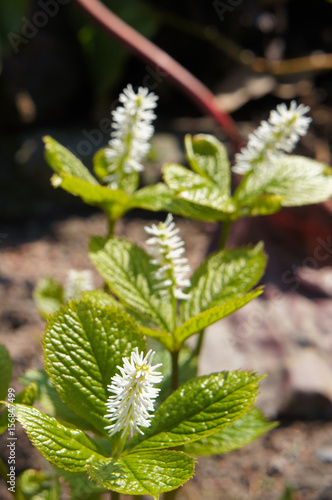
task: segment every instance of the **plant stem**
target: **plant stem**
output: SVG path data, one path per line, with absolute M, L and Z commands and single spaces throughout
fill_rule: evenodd
M 228 236 L 232 225 L 232 221 L 228 220 L 223 222 L 220 235 L 219 244 L 218 248 L 221 250 L 225 248 L 227 241 Z
M 111 500 L 120 500 L 120 494 L 118 492 L 112 491 L 111 496 Z
M 211 115 L 224 130 L 227 135 L 234 145 L 234 149 L 238 150 L 242 142 L 240 135 L 236 126 L 230 115 L 221 110 L 218 101 L 211 91 L 199 80 L 169 55 L 124 22 L 98 0 L 74 0 L 97 25 L 113 38 L 118 41 L 133 53 L 157 69 L 158 73 L 172 82 L 190 98 L 192 99 L 203 112 Z
M 200 352 L 202 347 L 205 330 L 205 329 L 199 332 L 198 338 L 195 350 L 193 352 L 193 357 L 198 356 L 199 356 Z
M 173 393 L 178 387 L 179 383 L 179 373 L 178 362 L 179 352 L 177 351 L 171 353 L 172 359 L 172 370 L 171 385 L 171 389 Z
M 115 224 L 116 221 L 113 220 L 108 217 L 108 232 L 107 236 L 109 239 L 113 237 L 114 236 Z

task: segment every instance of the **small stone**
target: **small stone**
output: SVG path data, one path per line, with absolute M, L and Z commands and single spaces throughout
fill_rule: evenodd
M 316 455 L 316 458 L 323 463 L 332 463 L 332 446 L 330 447 L 323 447 L 318 449 L 315 455 Z

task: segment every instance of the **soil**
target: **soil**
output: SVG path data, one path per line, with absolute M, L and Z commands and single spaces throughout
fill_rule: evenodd
M 317 420 L 290 419 L 288 415 L 281 422 L 280 426 L 246 447 L 223 456 L 209 457 L 200 457 L 197 461 L 195 477 L 180 489 L 177 495 L 177 500 L 332 500 L 332 422 L 328 418 Z M 33 289 L 41 278 L 48 276 L 64 283 L 69 269 L 92 269 L 96 287 L 101 285 L 102 281 L 87 256 L 89 235 L 103 235 L 106 231 L 105 218 L 100 214 L 93 213 L 86 216 L 75 216 L 49 223 L 37 221 L 21 226 L 4 227 L 1 231 L 0 290 L 1 309 L 0 314 L 0 343 L 7 347 L 14 362 L 15 369 L 12 385 L 17 390 L 22 387 L 18 378 L 29 368 L 43 367 L 42 351 L 40 341 L 44 325 L 36 310 L 33 299 Z M 214 225 L 182 220 L 179 223 L 192 269 L 197 266 L 208 250 Z M 23 431 L 18 429 L 17 436 L 17 474 L 29 467 L 43 467 L 44 463 L 39 454 L 29 442 Z M 117 227 L 117 234 L 129 237 L 133 240 L 142 243 L 145 237 L 143 226 L 147 221 L 136 219 L 121 221 Z M 282 356 L 279 364 L 274 364 L 270 371 L 271 380 L 278 380 L 279 385 L 263 386 L 262 393 L 269 392 L 262 405 L 269 409 L 272 401 L 278 400 L 281 391 L 279 375 L 285 360 Z M 258 344 L 254 354 L 249 350 L 249 343 L 240 343 L 242 364 L 255 369 L 255 361 L 264 357 L 264 343 Z M 0 440 L 0 455 L 6 460 L 6 439 L 4 435 Z M 5 485 L 0 482 L 0 499 L 10 498 Z M 277 401 L 269 415 L 276 417 L 281 408 Z M 205 349 L 202 367 L 208 362 L 208 348 Z M 270 281 L 272 274 L 270 265 L 266 280 Z M 220 364 L 227 364 L 224 357 L 220 355 Z M 329 299 L 329 311 L 331 311 L 331 300 Z M 219 365 L 219 370 L 228 367 Z

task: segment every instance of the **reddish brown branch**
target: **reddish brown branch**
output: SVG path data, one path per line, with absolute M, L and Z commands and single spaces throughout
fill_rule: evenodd
M 236 150 L 239 148 L 242 141 L 235 124 L 231 117 L 220 109 L 220 106 L 212 92 L 201 82 L 187 70 L 165 52 L 128 25 L 108 9 L 107 7 L 97 0 L 74 0 L 88 15 L 94 23 L 95 23 L 110 36 L 126 46 L 128 50 L 158 69 L 165 77 L 172 82 L 189 97 L 190 97 L 203 112 L 211 115 L 224 130 L 227 135 L 232 142 Z

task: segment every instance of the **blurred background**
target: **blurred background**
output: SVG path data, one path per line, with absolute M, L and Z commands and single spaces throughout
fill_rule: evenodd
M 16 380 L 28 367 L 42 367 L 40 336 L 44 326 L 33 304 L 33 290 L 39 280 L 47 275 L 64 283 L 69 269 L 92 269 L 96 286 L 101 284 L 86 254 L 89 234 L 105 234 L 106 226 L 103 216 L 80 200 L 50 185 L 51 170 L 44 160 L 42 137 L 50 134 L 91 167 L 92 155 L 109 141 L 111 111 L 117 104 L 118 95 L 127 84 L 147 86 L 159 96 L 155 138 L 142 180 L 143 185 L 160 179 L 160 168 L 165 161 L 184 163 L 183 138 L 186 133 L 213 133 L 228 146 L 227 137 L 211 117 L 204 116 L 188 98 L 171 84 L 157 66 L 147 65 L 104 34 L 89 21 L 72 0 L 1 0 L 0 14 L 0 343 L 5 344 L 14 360 Z M 281 427 L 247 447 L 223 457 L 199 459 L 196 478 L 181 490 L 178 500 L 332 500 L 332 204 L 331 200 L 323 204 L 283 210 L 276 215 L 241 221 L 233 227 L 230 243 L 236 245 L 265 240 L 269 262 L 264 281 L 266 294 L 235 314 L 212 327 L 206 337 L 200 369 L 202 373 L 223 369 L 247 368 L 270 374 L 263 383 L 259 403 L 269 417 L 281 419 Z M 213 91 L 223 109 L 233 117 L 245 142 L 247 136 L 278 103 L 294 99 L 311 107 L 312 126 L 295 151 L 331 165 L 332 139 L 332 0 L 133 0 L 103 0 L 105 4 L 122 19 L 171 55 Z M 215 232 L 215 225 L 180 220 L 180 226 L 192 267 L 196 267 L 208 250 Z M 161 218 L 165 215 L 135 212 L 119 223 L 117 232 L 141 243 L 144 237 L 142 218 Z M 22 432 L 18 472 L 29 466 L 38 466 L 40 459 Z M 0 488 L 0 497 L 5 499 L 6 491 Z

